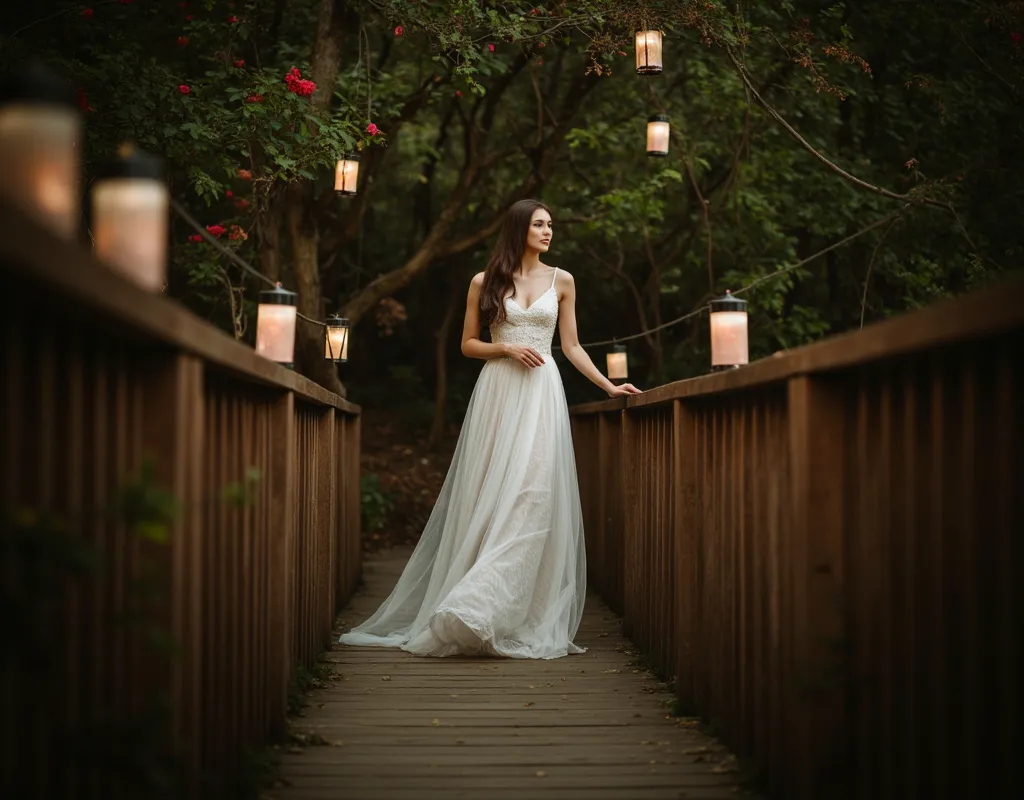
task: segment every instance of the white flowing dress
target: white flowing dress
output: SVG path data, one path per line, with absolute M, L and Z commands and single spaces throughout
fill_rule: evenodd
M 475 386 L 449 471 L 419 542 L 392 593 L 369 619 L 339 638 L 343 644 L 395 647 L 423 656 L 481 655 L 547 659 L 585 652 L 573 643 L 584 607 L 586 572 L 583 526 L 567 404 L 559 372 L 550 352 L 558 317 L 558 300 L 553 281 L 551 287 L 526 310 L 512 298 L 506 298 L 507 321 L 492 327 L 492 341 L 532 346 L 544 357 L 544 365 L 531 369 L 508 357 L 487 360 Z

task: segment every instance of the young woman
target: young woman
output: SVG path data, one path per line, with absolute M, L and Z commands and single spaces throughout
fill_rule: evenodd
M 554 658 L 584 651 L 572 643 L 582 617 L 586 578 L 584 536 L 568 410 L 559 372 L 551 356 L 552 337 L 558 324 L 563 353 L 580 372 L 612 396 L 640 393 L 630 384 L 616 386 L 600 373 L 578 342 L 575 314 L 575 283 L 570 273 L 541 263 L 540 256 L 548 251 L 553 234 L 550 210 L 540 202 L 523 199 L 510 208 L 485 271 L 471 279 L 461 345 L 465 356 L 487 360 L 474 389 L 447 478 L 421 537 L 393 592 L 371 618 L 339 639 L 344 644 L 398 647 L 419 655 L 483 654 L 521 658 Z M 481 324 L 490 327 L 491 344 L 480 340 Z

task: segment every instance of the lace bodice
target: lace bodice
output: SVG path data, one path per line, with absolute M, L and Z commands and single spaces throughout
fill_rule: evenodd
M 495 342 L 530 346 L 543 356 L 551 356 L 551 346 L 558 320 L 558 299 L 554 284 L 557 276 L 556 267 L 551 286 L 527 309 L 523 309 L 513 297 L 505 298 L 506 320 L 502 323 L 491 328 L 491 340 Z

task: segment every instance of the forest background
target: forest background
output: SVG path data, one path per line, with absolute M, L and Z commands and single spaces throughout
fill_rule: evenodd
M 257 2 L 106 0 L 89 4 L 42 2 L 4 7 L 0 69 L 18 71 L 34 55 L 60 66 L 75 84 L 86 118 L 85 183 L 124 140 L 165 157 L 172 194 L 224 245 L 299 295 L 300 311 L 319 320 L 336 310 L 352 321 L 350 360 L 338 368 L 323 359 L 322 328 L 299 321 L 298 368 L 315 380 L 418 433 L 427 452 L 455 434 L 481 363 L 460 357 L 459 342 L 469 276 L 483 268 L 504 209 L 517 198 L 538 197 L 554 209 L 555 239 L 547 260 L 576 276 L 580 336 L 584 343 L 632 337 L 703 307 L 711 297 L 761 281 L 748 292 L 752 360 L 973 289 L 1021 267 L 1024 245 L 1020 214 L 1024 199 L 1024 2 L 1020 0 L 867 0 L 844 2 L 722 0 L 531 2 L 376 0 L 281 0 Z M 167 292 L 231 334 L 252 343 L 260 285 L 175 217 Z M 709 365 L 707 315 L 702 314 L 629 340 L 630 380 L 644 387 L 705 373 Z M 656 77 L 635 74 L 633 35 L 646 27 L 665 31 L 665 71 Z M 363 156 L 358 196 L 338 198 L 332 190 L 335 159 L 357 149 Z M 656 112 L 670 116 L 673 140 L 665 159 L 645 155 L 645 121 Z M 597 390 L 560 359 L 569 402 L 599 398 Z M 589 350 L 602 367 L 607 344 Z

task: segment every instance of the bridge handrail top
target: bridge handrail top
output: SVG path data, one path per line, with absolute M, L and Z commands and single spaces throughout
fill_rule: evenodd
M 882 362 L 889 359 L 1024 328 L 1024 276 L 1015 276 L 958 298 L 947 299 L 931 306 L 866 326 L 861 330 L 839 334 L 809 345 L 779 352 L 741 368 L 680 380 L 653 388 L 640 395 L 577 404 L 570 407 L 570 414 L 583 415 L 665 404 L 675 400 L 727 393 L 778 383 L 800 375 L 821 374 Z
M 89 251 L 78 243 L 55 237 L 16 208 L 0 202 L 0 270 L 9 277 L 24 279 L 53 293 L 55 311 L 85 320 L 90 318 L 106 320 L 113 326 L 147 338 L 154 344 L 167 346 L 199 357 L 221 374 L 263 385 L 292 391 L 299 399 L 319 405 L 332 407 L 351 415 L 360 414 L 359 406 L 324 388 L 306 377 L 258 355 L 252 349 L 171 299 L 145 291 L 98 262 Z

